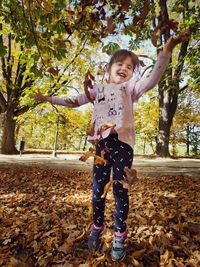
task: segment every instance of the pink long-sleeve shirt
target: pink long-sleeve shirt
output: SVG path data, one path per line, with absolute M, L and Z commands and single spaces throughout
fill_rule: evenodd
M 156 63 L 149 77 L 147 78 L 142 78 L 138 80 L 134 79 L 131 79 L 125 83 L 119 84 L 110 83 L 106 84 L 96 84 L 90 92 L 90 96 L 94 103 L 94 107 L 92 116 L 91 125 L 95 123 L 94 132 L 94 136 L 88 136 L 88 141 L 93 143 L 99 138 L 98 131 L 103 124 L 111 123 L 116 125 L 114 129 L 118 134 L 118 138 L 123 142 L 128 144 L 132 147 L 134 147 L 135 139 L 134 121 L 133 104 L 146 92 L 154 87 L 160 80 L 163 74 L 167 67 L 171 54 L 171 53 L 161 51 L 159 55 Z M 77 107 L 85 104 L 89 102 L 89 100 L 84 92 L 73 99 L 69 98 L 64 98 L 56 97 L 52 96 L 51 103 L 61 105 L 69 107 Z M 110 128 L 102 133 L 102 137 L 105 138 L 109 135 L 112 130 Z

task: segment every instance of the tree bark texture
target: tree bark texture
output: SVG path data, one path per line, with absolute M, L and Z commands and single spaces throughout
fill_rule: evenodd
M 180 91 L 180 79 L 183 68 L 184 63 L 184 59 L 187 53 L 188 43 L 189 45 L 189 39 L 181 44 L 181 46 L 178 57 L 178 63 L 175 68 L 174 72 L 172 72 L 172 68 L 168 68 L 165 79 L 163 79 L 159 84 L 159 132 L 157 137 L 156 152 L 159 156 L 164 157 L 170 157 L 169 147 L 170 131 L 175 113 L 177 108 L 178 100 L 178 95 Z M 160 13 L 159 22 L 164 25 L 169 19 L 168 11 L 167 6 L 167 0 L 160 0 L 159 3 L 160 9 Z M 168 27 L 160 34 L 160 42 L 162 45 L 163 35 L 165 43 L 170 36 L 170 31 Z
M 16 121 L 12 112 L 8 112 L 10 113 L 5 113 L 4 116 L 3 125 L 2 125 L 3 130 L 1 142 L 1 153 L 4 154 L 17 154 L 19 153 L 16 148 L 15 145 L 15 131 Z

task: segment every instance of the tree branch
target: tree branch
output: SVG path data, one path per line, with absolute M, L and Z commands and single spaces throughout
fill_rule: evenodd
M 31 87 L 31 86 L 34 82 L 34 80 L 28 80 L 30 81 L 25 81 L 24 85 L 20 88 L 20 91 L 22 91 L 27 88 L 30 87 Z
M 26 64 L 21 65 L 20 63 L 19 67 L 18 76 L 16 81 L 16 85 L 19 89 L 22 85 L 22 82 L 24 77 L 23 73 L 25 72 L 26 68 Z
M 7 103 L 2 93 L 0 91 L 0 104 L 1 112 L 5 112 L 6 111 Z
M 6 66 L 5 59 L 2 55 L 1 59 L 2 67 L 2 71 L 4 79 L 7 81 L 8 77 L 7 78 Z M 4 46 L 3 40 L 3 36 L 1 34 L 0 37 L 0 42 L 1 46 Z M 0 23 L 0 32 L 2 29 L 2 23 Z
M 23 106 L 23 107 L 14 111 L 14 114 L 17 118 L 20 114 L 21 115 L 28 111 L 30 108 L 29 106 Z
M 174 72 L 174 79 L 179 80 L 181 75 L 181 71 L 182 72 L 185 60 L 185 56 L 187 55 L 187 50 L 189 43 L 190 40 L 188 40 L 182 43 L 178 58 L 179 65 L 178 63 L 177 66 Z
M 180 91 L 181 92 L 188 88 L 188 84 L 187 84 L 178 90 Z
M 19 75 L 20 67 L 21 66 L 20 61 L 21 54 L 20 53 L 18 60 L 17 69 L 15 79 L 15 84 L 17 84 L 17 80 Z M 23 46 L 20 47 L 21 52 L 23 52 L 24 48 L 23 50 Z
M 84 48 L 86 44 L 87 40 L 86 38 L 81 48 L 76 54 L 72 60 L 67 64 L 62 73 L 58 78 L 56 82 L 51 86 L 51 89 L 55 88 L 57 84 L 58 84 L 60 80 L 63 76 L 65 71 L 69 68 L 70 65 L 74 63 L 75 59 L 80 55 Z M 62 83 L 63 84 L 64 84 L 68 81 L 67 80 Z
M 8 38 L 8 50 L 7 65 L 7 71 L 8 77 L 11 81 L 12 74 L 12 70 L 11 57 L 11 48 L 12 50 L 11 45 L 11 33 L 9 33 Z

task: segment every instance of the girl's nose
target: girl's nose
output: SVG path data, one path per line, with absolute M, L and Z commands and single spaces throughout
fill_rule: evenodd
M 126 65 L 122 65 L 122 70 L 127 70 L 127 69 Z

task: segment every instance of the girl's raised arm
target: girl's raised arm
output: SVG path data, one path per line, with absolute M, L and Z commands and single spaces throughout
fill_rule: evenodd
M 142 79 L 136 82 L 135 85 L 133 92 L 133 97 L 134 101 L 138 101 L 138 100 L 143 94 L 145 92 L 155 87 L 155 85 L 159 82 L 163 75 L 168 65 L 172 52 L 176 45 L 182 42 L 187 40 L 189 36 L 189 32 L 187 31 L 182 31 L 177 38 L 170 37 L 166 43 L 163 49 L 159 54 L 157 61 L 149 77 L 144 79 Z

